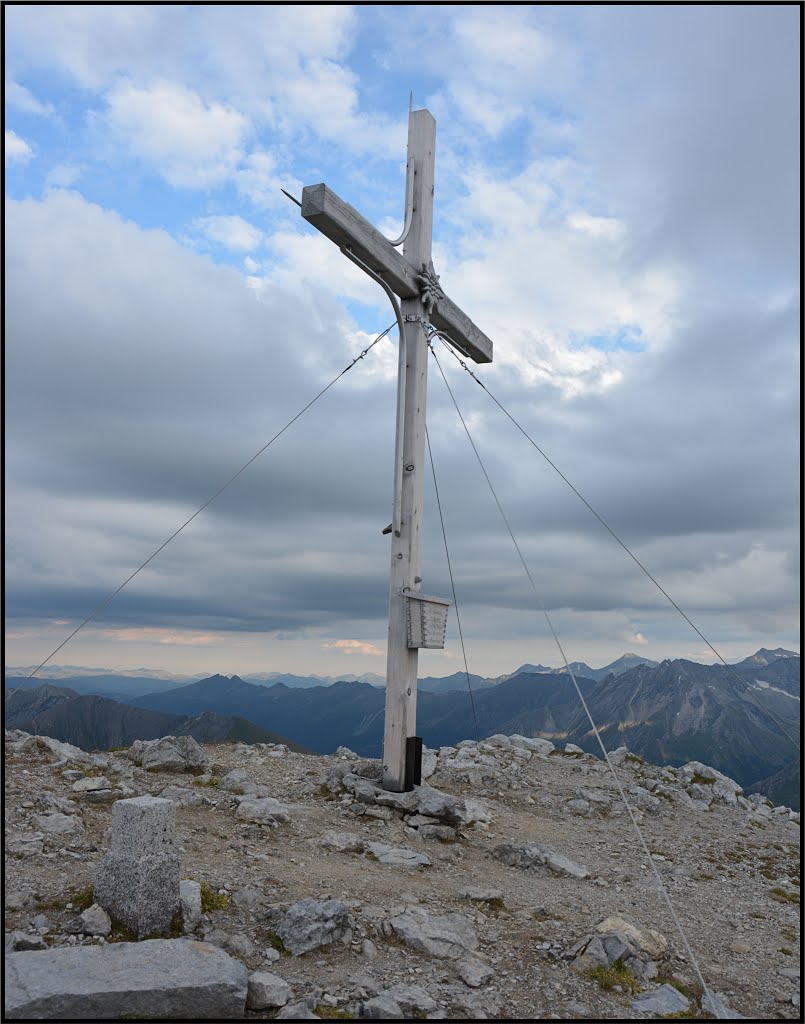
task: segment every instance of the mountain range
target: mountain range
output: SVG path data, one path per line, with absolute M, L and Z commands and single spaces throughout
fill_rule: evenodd
M 140 669 L 126 672 L 58 665 L 48 666 L 29 679 L 36 666 L 7 668 L 4 681 L 10 689 L 38 686 L 43 679 L 59 680 L 59 684 L 81 693 L 99 694 L 119 700 L 170 690 L 209 678 L 203 673 L 182 676 L 156 670 Z M 376 673 L 348 674 L 329 676 L 273 672 L 262 672 L 245 675 L 244 681 L 264 686 L 271 686 L 281 683 L 290 688 L 309 688 L 334 685 L 338 682 L 362 682 L 378 687 L 385 687 L 385 677 Z M 617 675 L 638 664 L 657 665 L 652 661 L 633 654 L 626 654 L 601 669 L 593 669 L 581 661 L 569 665 L 574 674 L 601 680 L 611 673 Z M 540 665 L 524 664 L 514 671 L 497 677 L 484 677 L 469 672 L 469 681 L 473 689 L 483 689 L 524 673 L 564 673 L 566 668 L 555 669 Z M 459 671 L 445 677 L 423 677 L 418 680 L 418 689 L 439 693 L 467 689 L 467 673 Z
M 762 649 L 730 669 L 722 665 L 703 665 L 680 658 L 656 663 L 629 654 L 596 671 L 580 663 L 570 666 L 606 750 L 623 745 L 651 762 L 678 765 L 696 759 L 716 767 L 746 787 L 763 787 L 774 798 L 782 791 L 789 806 L 798 806 L 799 757 L 785 733 L 799 741 L 800 657 L 791 651 Z M 300 685 L 297 676 L 290 682 L 259 683 L 219 674 L 169 687 L 169 681 L 137 676 L 137 683 L 159 683 L 159 689 L 126 698 L 125 703 L 51 684 L 19 688 L 6 709 L 6 725 L 98 749 L 165 734 L 206 728 L 214 739 L 230 738 L 232 729 L 244 740 L 247 724 L 266 737 L 329 754 L 342 744 L 364 756 L 379 757 L 382 744 L 385 690 L 370 682 L 354 680 Z M 436 747 L 499 733 L 517 733 L 571 743 L 600 756 L 600 745 L 567 672 L 528 664 L 495 680 L 470 675 L 470 694 L 465 673 L 421 680 L 418 701 L 418 731 L 427 746 Z M 82 685 L 113 686 L 113 676 L 82 676 Z M 25 698 L 33 701 L 26 717 Z M 5 682 L 12 689 L 16 681 L 10 676 Z
M 166 735 L 188 735 L 201 742 L 285 743 L 290 749 L 305 753 L 307 748 L 238 716 L 213 712 L 185 715 L 168 713 L 135 707 L 96 695 L 81 695 L 68 688 L 46 684 L 33 688 L 7 691 L 5 705 L 5 726 L 38 735 L 47 735 L 87 750 L 102 750 L 129 746 L 137 739 L 154 739 Z

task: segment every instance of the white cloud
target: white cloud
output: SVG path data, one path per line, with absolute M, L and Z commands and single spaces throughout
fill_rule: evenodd
M 104 631 L 105 637 L 114 642 L 127 643 L 155 643 L 176 646 L 208 646 L 218 643 L 220 639 L 212 635 L 190 630 L 181 632 L 160 627 L 131 627 L 129 628 L 113 629 Z
M 6 129 L 4 136 L 4 154 L 6 162 L 10 162 L 27 163 L 33 156 L 33 149 L 29 144 L 12 130 Z
M 193 225 L 212 241 L 217 242 L 229 249 L 237 251 L 250 252 L 257 248 L 261 243 L 263 238 L 262 232 L 252 224 L 237 215 L 228 216 L 210 216 L 196 219 Z
M 46 176 L 45 185 L 45 190 L 54 189 L 67 189 L 73 186 L 80 178 L 82 174 L 82 168 L 73 164 L 58 164 L 50 170 Z
M 624 330 L 637 331 L 651 348 L 667 340 L 679 290 L 671 270 L 653 265 L 638 271 L 623 258 L 625 227 L 613 218 L 594 217 L 575 208 L 566 213 L 582 169 L 567 159 L 558 166 L 556 161 L 534 161 L 522 173 L 510 178 L 494 177 L 478 166 L 463 173 L 465 195 L 454 205 L 453 216 L 465 231 L 451 258 L 447 251 L 437 251 L 437 267 L 448 295 L 471 312 L 474 320 L 496 341 L 496 364 L 515 367 L 527 383 L 551 382 L 566 398 L 607 390 L 622 380 L 623 361 L 633 357 L 629 354 L 607 353 L 585 344 L 583 340 Z
M 49 117 L 53 115 L 54 109 L 53 104 L 40 102 L 26 87 L 13 80 L 9 80 L 5 86 L 5 101 L 10 106 L 25 113 L 40 116 Z
M 202 188 L 219 184 L 231 176 L 242 155 L 242 140 L 247 127 L 247 119 L 236 110 L 217 102 L 207 103 L 196 93 L 182 84 L 162 80 L 143 88 L 130 83 L 119 84 L 108 94 L 106 120 L 111 129 L 127 144 L 131 151 L 153 166 L 173 186 Z
M 593 238 L 604 238 L 614 240 L 620 239 L 624 232 L 624 225 L 618 219 L 591 215 L 584 211 L 576 211 L 568 216 L 567 223 L 570 228 Z
M 385 653 L 374 644 L 355 640 L 343 639 L 334 641 L 321 643 L 322 650 L 335 651 L 339 653 L 350 655 L 356 654 L 366 656 L 381 656 Z

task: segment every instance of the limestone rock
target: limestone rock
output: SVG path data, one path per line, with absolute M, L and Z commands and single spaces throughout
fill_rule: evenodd
M 67 932 L 106 937 L 111 933 L 112 925 L 110 917 L 103 908 L 96 903 L 91 906 L 80 915 L 67 924 L 63 929 Z
M 436 1001 L 421 986 L 400 983 L 385 991 L 386 995 L 393 999 L 406 1015 L 410 1016 L 433 1013 L 437 1007 Z
M 34 935 L 19 931 L 14 931 L 5 933 L 4 941 L 5 945 L 5 953 L 17 951 L 26 951 L 45 950 L 49 948 L 47 944 L 40 935 Z
M 239 934 L 233 934 L 219 928 L 212 928 L 204 933 L 204 941 L 227 951 L 239 957 L 245 957 L 254 952 L 254 944 L 247 936 Z
M 81 794 L 96 790 L 111 789 L 111 784 L 108 779 L 103 776 L 91 777 L 84 777 L 75 782 L 72 787 L 73 792 Z
M 491 748 L 493 749 L 498 748 L 505 750 L 511 749 L 513 744 L 510 738 L 504 734 L 495 734 L 486 738 L 480 745 L 480 749 Z
M 133 795 L 135 791 L 127 787 L 124 789 L 114 789 L 110 788 L 106 789 L 91 790 L 81 794 L 82 804 L 110 803 L 123 798 Z
M 416 795 L 416 812 L 422 815 L 437 818 L 449 824 L 464 825 L 470 825 L 479 822 L 487 822 L 491 820 L 491 816 L 487 808 L 483 804 L 476 800 L 457 798 L 426 785 L 422 785 L 413 791 Z
M 632 807 L 651 814 L 656 814 L 660 812 L 662 805 L 660 800 L 646 789 L 638 785 L 634 785 L 629 788 L 628 795 L 629 803 Z M 655 791 L 663 787 L 658 786 Z
M 202 793 L 197 790 L 173 785 L 168 785 L 160 793 L 160 798 L 171 800 L 178 807 L 198 806 L 209 802 Z
M 292 990 L 290 985 L 278 975 L 268 972 L 253 972 L 249 977 L 247 1000 L 246 1005 L 248 1009 L 257 1010 L 282 1007 L 287 1004 L 291 996 Z
M 426 824 L 418 827 L 418 835 L 423 839 L 437 840 L 443 842 L 455 842 L 458 838 L 458 834 L 455 829 L 446 825 Z
M 382 864 L 401 867 L 431 866 L 431 861 L 427 855 L 403 848 L 397 848 L 378 843 L 369 843 L 366 847 L 367 851 Z
M 136 740 L 125 755 L 146 770 L 159 771 L 186 771 L 205 770 L 207 766 L 207 756 L 197 742 L 190 736 L 167 736 L 154 740 Z
M 83 764 L 92 764 L 92 758 L 90 754 L 71 744 L 59 741 L 48 736 L 37 736 L 28 737 L 22 741 L 19 748 L 21 752 L 36 751 L 45 751 L 52 754 L 62 761 Z
M 387 994 L 384 993 L 374 997 L 363 1004 L 361 1008 L 361 1017 L 371 1020 L 382 1020 L 386 1019 L 399 1020 L 406 1019 L 402 1009 L 396 1001 Z
M 116 1020 L 124 1011 L 128 1016 L 154 1020 L 169 1017 L 197 1019 L 242 1019 L 246 999 L 248 975 L 246 968 L 223 952 L 209 945 L 180 939 L 55 948 L 44 951 L 11 953 L 6 957 L 4 1005 L 6 1018 L 25 1019 L 81 1020 L 91 1019 Z
M 32 820 L 36 827 L 44 832 L 54 834 L 64 834 L 83 830 L 83 825 L 79 817 L 54 812 L 32 815 Z
M 565 856 L 536 843 L 507 843 L 496 846 L 492 852 L 492 856 L 512 866 L 527 869 L 534 869 L 544 867 L 557 874 L 580 879 L 590 877 L 586 867 L 577 864 Z
M 234 769 L 224 776 L 219 783 L 219 790 L 248 795 L 253 794 L 257 787 L 247 772 L 242 769 Z
M 389 922 L 392 931 L 407 945 L 438 958 L 457 959 L 479 947 L 476 933 L 469 919 L 462 914 L 454 913 L 439 915 L 415 908 L 407 912 L 392 918 Z
M 365 842 L 360 837 L 353 833 L 327 831 L 320 841 L 320 845 L 325 848 L 335 850 L 339 852 L 347 852 L 362 853 L 365 848 Z
M 631 1010 L 659 1015 L 663 1015 L 681 1012 L 688 1010 L 690 1006 L 689 999 L 670 984 L 664 984 L 656 988 L 642 992 L 631 1002 Z
M 460 960 L 457 964 L 455 968 L 458 975 L 470 988 L 478 988 L 489 980 L 495 973 L 494 969 L 490 966 L 477 958 L 468 958 Z
M 429 779 L 436 771 L 438 764 L 438 754 L 436 751 L 423 747 L 422 753 L 421 772 L 421 779 Z
M 458 894 L 460 897 L 477 902 L 488 902 L 494 900 L 502 900 L 503 896 L 503 890 L 487 888 L 471 887 L 460 890 Z
M 289 814 L 288 809 L 273 797 L 247 797 L 240 801 L 235 816 L 240 820 L 248 821 L 276 826 L 288 820 Z
M 277 930 L 277 934 L 285 946 L 293 955 L 297 956 L 319 947 L 336 942 L 347 943 L 351 941 L 354 921 L 344 904 L 336 900 L 318 901 L 311 898 L 306 898 L 292 905 L 285 914 Z
M 626 936 L 634 945 L 636 949 L 646 952 L 650 957 L 657 958 L 662 957 L 667 948 L 667 940 L 662 934 L 651 929 L 641 929 L 619 915 L 612 915 L 599 923 L 595 930 L 600 934 L 619 932 Z
M 521 748 L 545 756 L 555 749 L 555 745 L 549 740 L 537 737 L 526 737 L 518 734 L 514 734 L 509 738 L 513 746 Z
M 27 859 L 41 855 L 43 851 L 44 833 L 40 832 L 7 835 L 5 849 L 9 855 L 23 859 Z
M 193 933 L 200 923 L 202 915 L 201 886 L 197 881 L 185 879 L 180 881 L 179 888 L 180 909 L 182 913 L 183 929 L 186 934 Z
M 360 756 L 349 748 L 342 745 L 337 747 L 334 753 L 334 756 L 343 758 L 350 761 L 358 761 Z
M 313 1013 L 306 1001 L 301 1001 L 296 1003 L 286 1005 L 280 1010 L 275 1019 L 303 1020 L 308 1019 L 320 1019 L 317 1015 Z
M 259 890 L 251 888 L 237 890 L 231 897 L 232 904 L 240 910 L 252 913 L 257 912 L 265 907 L 267 901 L 265 895 Z
M 691 784 L 696 776 L 707 780 L 712 789 L 715 798 L 727 804 L 735 804 L 738 794 L 743 792 L 742 787 L 736 782 L 714 768 L 697 761 L 687 763 L 679 769 L 680 776 Z

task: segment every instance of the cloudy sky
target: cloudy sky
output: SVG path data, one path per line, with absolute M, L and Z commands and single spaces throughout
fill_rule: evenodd
M 799 404 L 799 12 L 797 6 L 239 5 L 57 6 L 6 5 L 6 656 L 15 665 L 36 665 L 393 318 L 382 291 L 301 218 L 282 194 L 322 180 L 393 238 L 402 220 L 408 97 L 437 118 L 434 262 L 446 291 L 495 342 L 495 362 L 477 372 L 729 661 L 763 646 L 798 649 Z M 56 663 L 183 672 L 384 672 L 389 540 L 380 533 L 391 517 L 396 328 L 175 540 L 54 659 Z M 445 354 L 443 365 L 569 657 L 600 666 L 629 649 L 649 657 L 713 658 L 707 648 L 474 382 Z M 499 675 L 526 661 L 557 665 L 560 659 L 441 380 L 431 366 L 428 415 L 471 671 Z M 450 596 L 436 509 L 429 491 L 422 590 Z M 452 613 L 446 650 L 421 655 L 422 674 L 448 674 L 462 664 Z

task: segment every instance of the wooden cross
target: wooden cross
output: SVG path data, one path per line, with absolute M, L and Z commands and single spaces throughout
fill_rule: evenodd
M 323 183 L 303 188 L 301 215 L 401 298 L 402 330 L 398 376 L 394 490 L 383 765 L 383 785 L 387 790 L 400 791 L 411 787 L 413 746 L 407 741 L 415 735 L 418 649 L 424 642 L 411 646 L 408 594 L 419 594 L 421 579 L 421 525 L 425 472 L 425 424 L 427 369 L 427 337 L 425 322 L 445 334 L 456 347 L 477 363 L 492 362 L 492 343 L 443 292 L 433 268 L 431 253 L 435 150 L 435 120 L 427 109 L 409 112 L 405 226 L 402 237 L 393 244 Z M 404 241 L 402 256 L 394 247 Z

